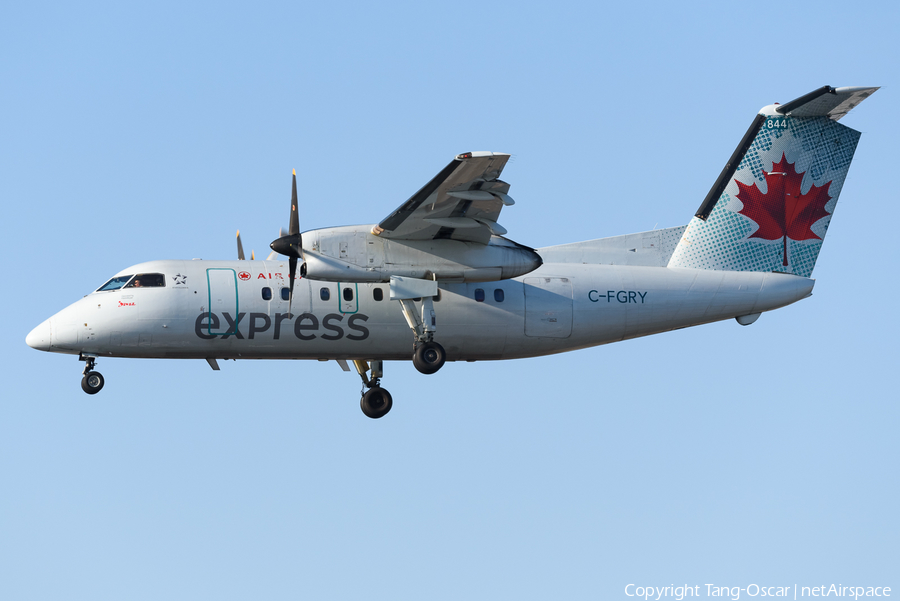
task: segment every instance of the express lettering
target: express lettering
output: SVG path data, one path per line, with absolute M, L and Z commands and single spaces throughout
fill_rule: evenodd
M 592 290 L 588 293 L 588 297 L 591 302 L 600 302 L 601 299 L 605 299 L 609 303 L 615 300 L 619 303 L 626 304 L 632 303 L 639 304 L 644 304 L 647 292 L 618 290 L 620 291 L 610 290 L 603 293 L 596 290 Z
M 360 313 L 350 315 L 345 324 L 344 319 L 345 315 L 331 313 L 320 319 L 312 313 L 304 313 L 293 316 L 287 313 L 274 314 L 274 320 L 266 313 L 239 313 L 236 319 L 226 312 L 221 313 L 225 323 L 225 332 L 218 331 L 223 325 L 216 313 L 205 312 L 198 315 L 195 321 L 195 335 L 204 340 L 211 340 L 219 337 L 226 338 L 233 336 L 239 339 L 245 338 L 241 330 L 242 324 L 247 324 L 246 333 L 247 339 L 255 339 L 258 334 L 271 333 L 273 339 L 280 340 L 283 332 L 289 330 L 282 323 L 294 319 L 292 331 L 295 337 L 300 340 L 309 341 L 318 338 L 333 341 L 345 338 L 356 341 L 366 340 L 369 336 L 369 330 L 363 324 L 368 320 L 368 316 Z M 344 325 L 350 333 L 345 332 Z

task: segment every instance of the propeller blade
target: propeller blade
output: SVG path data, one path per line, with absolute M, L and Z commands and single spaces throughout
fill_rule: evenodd
M 289 232 L 285 235 L 283 230 L 279 230 L 280 237 L 270 244 L 270 248 L 274 251 L 289 258 L 289 276 L 290 280 L 289 313 L 291 308 L 294 284 L 297 268 L 297 260 L 302 258 L 302 237 L 300 233 L 298 209 L 298 201 L 296 177 L 296 170 L 292 170 L 292 187 L 291 210 Z
M 251 261 L 255 261 L 255 251 L 251 250 Z
M 238 259 L 243 261 L 245 258 L 240 235 L 240 231 L 238 229 L 236 237 L 237 241 Z
M 299 224 L 298 205 L 297 183 L 296 178 L 296 170 L 293 170 L 292 183 L 292 188 L 291 211 L 290 219 L 289 234 L 299 234 L 300 232 Z
M 289 257 L 289 308 L 288 315 L 292 316 L 291 308 L 292 304 L 292 299 L 297 263 L 297 258 L 293 257 Z

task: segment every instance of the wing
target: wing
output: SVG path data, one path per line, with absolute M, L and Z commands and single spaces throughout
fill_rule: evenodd
M 504 235 L 507 231 L 496 223 L 502 206 L 515 204 L 508 194 L 509 184 L 497 179 L 509 158 L 508 154 L 485 152 L 470 152 L 459 155 L 437 175 L 390 215 L 373 228 L 372 233 L 384 238 L 413 240 L 450 239 L 469 241 L 487 244 L 492 235 Z

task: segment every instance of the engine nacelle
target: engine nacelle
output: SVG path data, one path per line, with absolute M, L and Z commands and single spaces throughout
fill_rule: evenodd
M 348 282 L 389 282 L 392 275 L 451 282 L 483 282 L 514 278 L 531 272 L 542 264 L 542 259 L 534 250 L 499 236 L 493 236 L 488 245 L 451 239 L 423 240 L 396 240 L 380 238 L 371 234 L 371 226 L 351 226 L 316 230 L 302 233 L 304 263 L 301 267 L 300 275 L 306 279 Z
M 344 261 L 310 251 L 303 251 L 304 262 L 300 267 L 300 275 L 304 278 L 314 280 L 363 283 L 368 282 L 381 282 L 385 281 L 381 273 Z

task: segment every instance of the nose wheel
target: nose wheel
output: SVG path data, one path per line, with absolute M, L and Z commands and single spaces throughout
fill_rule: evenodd
M 360 403 L 361 409 L 366 416 L 373 419 L 379 419 L 388 413 L 392 407 L 392 397 L 388 391 L 378 386 L 374 386 L 366 391 L 362 396 Z
M 388 391 L 380 386 L 380 380 L 383 374 L 383 363 L 380 359 L 369 362 L 362 360 L 353 360 L 354 365 L 363 382 L 363 391 L 361 395 L 360 406 L 363 413 L 369 418 L 378 419 L 386 415 L 392 409 L 392 396 Z M 371 369 L 371 377 L 368 375 Z
M 95 394 L 103 388 L 104 384 L 104 377 L 98 372 L 94 371 L 90 371 L 83 376 L 81 384 L 83 390 L 88 394 Z
M 96 357 L 82 355 L 78 358 L 86 363 L 83 372 L 83 377 L 81 382 L 81 386 L 84 392 L 92 395 L 97 393 L 103 388 L 105 381 L 102 375 L 98 372 L 94 370 Z

